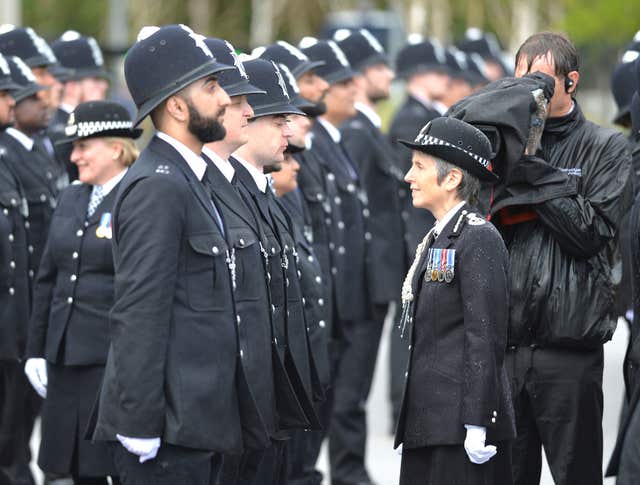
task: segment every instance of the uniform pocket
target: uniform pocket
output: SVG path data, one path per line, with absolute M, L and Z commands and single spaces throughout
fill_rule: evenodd
M 227 303 L 230 285 L 226 267 L 227 245 L 223 238 L 213 233 L 188 235 L 190 251 L 187 251 L 186 262 L 187 298 L 190 307 L 195 310 L 206 311 L 211 311 L 224 308 Z

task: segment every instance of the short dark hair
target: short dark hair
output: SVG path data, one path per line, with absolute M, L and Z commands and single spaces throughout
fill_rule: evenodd
M 457 194 L 460 199 L 468 202 L 472 205 L 476 204 L 480 189 L 480 182 L 477 177 L 473 176 L 466 170 L 458 166 L 437 157 L 431 156 L 434 161 L 437 174 L 436 178 L 439 185 L 443 182 L 448 173 L 454 169 L 458 169 L 462 173 L 462 177 L 460 183 L 457 188 Z
M 516 67 L 522 59 L 526 59 L 528 72 L 535 59 L 547 56 L 549 53 L 554 62 L 556 75 L 566 77 L 571 71 L 579 71 L 579 66 L 580 62 L 579 55 L 575 46 L 564 34 L 551 32 L 540 32 L 531 36 L 521 45 L 516 54 Z

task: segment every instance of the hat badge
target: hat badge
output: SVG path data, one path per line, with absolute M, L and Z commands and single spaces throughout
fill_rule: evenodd
M 289 97 L 284 80 L 280 71 L 280 70 L 276 64 L 272 61 L 272 65 L 274 66 L 276 73 L 279 85 L 282 90 L 284 96 L 288 99 L 289 99 Z
M 343 67 L 349 67 L 349 63 L 344 53 L 338 46 L 335 42 L 330 40 L 331 41 L 327 41 L 328 44 L 334 53 L 337 59 Z
M 209 57 L 214 58 L 213 54 L 204 41 L 207 38 L 203 35 L 195 33 L 191 28 L 183 24 L 180 24 L 180 27 L 184 30 L 189 33 L 189 37 L 194 40 L 195 46 L 202 50 L 205 55 Z
M 65 128 L 65 135 L 68 136 L 74 136 L 76 133 L 78 129 L 77 125 L 75 123 L 75 113 L 72 112 L 69 116 L 67 125 Z
M 0 72 L 1 70 L 3 75 L 8 76 L 10 75 L 10 69 L 8 64 L 5 58 L 0 53 Z
M 242 78 L 248 79 L 245 68 L 235 50 L 230 42 L 225 41 L 226 45 L 227 46 L 232 57 L 234 62 L 234 65 L 238 70 Z
M 284 64 L 278 64 L 280 71 L 284 73 L 287 77 L 289 83 L 293 89 L 293 91 L 297 94 L 299 94 L 299 88 L 297 82 L 295 78 L 288 67 Z

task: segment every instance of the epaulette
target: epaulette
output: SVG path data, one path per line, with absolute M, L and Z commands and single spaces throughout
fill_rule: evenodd
M 468 225 L 469 224 L 473 226 L 477 226 L 486 224 L 487 221 L 481 217 L 477 216 L 476 213 L 470 213 L 466 216 L 467 218 Z
M 167 165 L 158 165 L 155 170 L 155 173 L 161 174 L 165 174 L 167 175 L 171 173 L 170 171 L 170 167 Z

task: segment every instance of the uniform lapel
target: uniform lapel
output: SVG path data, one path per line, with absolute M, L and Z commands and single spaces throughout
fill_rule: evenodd
M 78 202 L 75 206 L 75 211 L 76 217 L 79 221 L 84 222 L 87 217 L 87 211 L 91 193 L 93 185 L 83 184 L 80 189 L 80 194 Z M 94 215 L 98 210 L 97 208 Z

